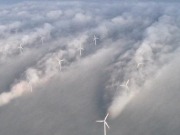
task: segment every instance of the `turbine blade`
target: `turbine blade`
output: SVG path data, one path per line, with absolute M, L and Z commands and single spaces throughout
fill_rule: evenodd
M 59 63 L 59 58 L 57 58 L 56 59 Z
M 143 65 L 143 63 L 138 63 L 137 68 L 141 65 Z
M 98 121 L 95 121 L 101 123 L 105 121 L 101 120 L 96 120 Z
M 129 79 L 126 83 L 126 87 L 128 85 L 129 81 Z
M 108 112 L 104 120 L 106 120 L 109 115 L 109 114 Z
M 105 124 L 108 128 L 110 128 L 108 124 L 107 123 L 106 121 Z

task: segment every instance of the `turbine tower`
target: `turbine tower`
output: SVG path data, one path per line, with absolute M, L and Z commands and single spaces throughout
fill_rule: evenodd
M 106 121 L 107 118 L 109 114 L 108 112 L 107 114 L 104 119 L 105 120 L 98 120 L 95 122 L 102 123 L 103 123 L 104 127 L 104 135 L 106 135 L 106 127 L 109 128 L 110 128 Z
M 95 47 L 97 42 L 96 40 L 100 38 L 98 38 L 94 35 L 93 41 L 95 42 Z

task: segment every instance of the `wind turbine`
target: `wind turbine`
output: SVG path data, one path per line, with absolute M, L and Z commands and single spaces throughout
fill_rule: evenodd
M 97 120 L 96 122 L 105 124 L 104 125 L 104 135 L 106 135 L 106 127 L 109 129 L 110 128 L 106 121 L 107 118 L 109 114 L 108 112 L 107 114 L 104 119 L 105 120 Z
M 61 59 L 57 57 L 56 59 L 58 62 L 60 69 L 61 72 L 62 63 L 64 60 L 65 59 Z
M 84 50 L 84 48 L 80 45 L 81 46 L 77 49 L 80 51 L 80 57 L 82 54 L 82 50 Z
M 23 50 L 22 43 L 20 43 L 19 47 L 18 47 L 20 51 L 21 54 Z
M 32 86 L 29 80 L 28 83 L 28 84 L 30 88 L 31 93 L 32 91 Z
M 31 85 L 29 77 L 28 78 L 28 83 L 31 93 L 32 91 L 32 85 Z
M 143 65 L 145 64 L 143 63 L 139 63 L 137 64 L 137 68 L 138 68 Z
M 129 80 L 126 80 L 128 81 L 124 84 L 120 85 L 120 86 L 125 88 L 128 89 L 129 89 L 128 84 L 129 84 Z
M 97 42 L 96 40 L 100 38 L 98 38 L 94 35 L 93 41 L 95 42 L 95 47 Z
M 42 35 L 40 38 L 42 44 L 43 46 L 44 38 Z

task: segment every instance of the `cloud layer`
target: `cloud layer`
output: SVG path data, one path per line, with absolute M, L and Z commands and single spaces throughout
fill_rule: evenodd
M 14 4 L 0 6 L 0 67 L 0 133 L 4 135 L 31 135 L 42 134 L 47 135 L 51 134 L 55 135 L 60 134 L 78 134 L 103 134 L 101 125 L 95 123 L 95 120 L 104 117 L 105 113 L 110 112 L 110 119 L 108 119 L 112 127 L 108 134 L 135 134 L 139 135 L 144 134 L 177 134 L 179 122 L 176 121 L 179 110 L 176 106 L 178 104 L 180 95 L 177 91 L 180 87 L 178 83 L 179 66 L 180 20 L 179 3 L 168 3 L 142 2 L 132 3 L 115 1 L 110 4 L 107 2 L 82 2 L 78 1 L 64 2 L 55 2 L 27 1 Z M 93 39 L 94 35 L 98 36 L 97 45 L 95 45 Z M 63 59 L 61 67 L 61 72 L 57 59 Z M 119 85 L 125 84 L 129 79 L 128 88 Z M 82 55 L 79 54 L 79 47 L 83 47 Z M 156 122 L 156 118 L 160 120 L 157 126 L 153 126 Z M 22 54 L 19 49 L 20 43 L 23 48 Z M 166 108 L 163 106 L 167 104 Z

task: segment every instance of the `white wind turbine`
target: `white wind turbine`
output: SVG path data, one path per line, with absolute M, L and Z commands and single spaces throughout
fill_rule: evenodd
M 104 135 L 106 135 L 106 127 L 109 128 L 110 128 L 106 121 L 107 118 L 109 114 L 108 112 L 107 114 L 104 119 L 105 120 L 98 120 L 95 122 L 102 123 L 103 123 L 104 127 Z
M 32 91 L 32 86 L 29 80 L 28 83 L 31 93 Z
M 32 91 L 32 85 L 28 76 L 28 83 L 31 93 Z
M 143 65 L 145 64 L 143 63 L 139 63 L 137 64 L 137 68 L 138 68 Z
M 93 41 L 95 42 L 95 47 L 97 42 L 96 40 L 100 38 L 98 38 L 94 35 Z
M 22 43 L 20 43 L 19 47 L 18 47 L 20 51 L 21 54 L 23 51 Z
M 80 52 L 80 57 L 82 54 L 82 50 L 84 50 L 84 48 L 80 45 L 78 49 Z
M 40 38 L 42 45 L 43 45 L 45 37 L 44 36 L 40 36 Z
M 5 47 L 3 48 L 5 49 L 1 49 L 4 51 L 2 52 L 5 57 L 7 56 L 8 52 L 9 44 L 7 43 Z
M 62 61 L 63 63 L 64 59 L 60 59 L 58 56 L 56 59 L 58 62 L 60 68 L 60 72 L 62 67 Z
M 129 89 L 128 84 L 129 84 L 129 80 L 126 80 L 128 81 L 124 84 L 120 85 L 120 86 L 125 88 L 128 89 Z

